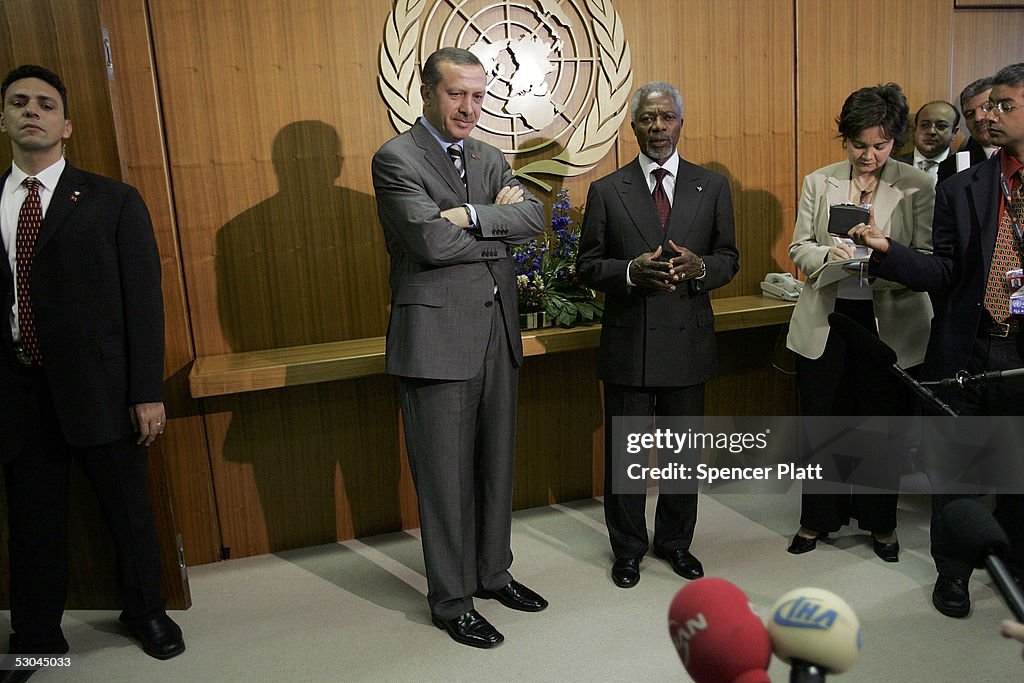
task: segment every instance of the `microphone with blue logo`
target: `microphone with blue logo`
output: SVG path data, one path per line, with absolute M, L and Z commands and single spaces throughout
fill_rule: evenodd
M 858 657 L 861 645 L 860 621 L 848 604 L 840 597 L 823 589 L 807 587 L 793 590 L 780 597 L 772 607 L 767 627 L 775 655 L 791 666 L 790 683 L 818 683 L 826 680 L 826 674 L 839 674 L 850 668 Z

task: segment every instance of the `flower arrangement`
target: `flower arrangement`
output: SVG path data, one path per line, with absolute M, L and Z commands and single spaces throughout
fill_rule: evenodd
M 570 217 L 571 206 L 567 189 L 563 188 L 558 191 L 552 210 L 551 227 L 536 239 L 513 249 L 513 257 L 517 278 L 518 298 L 520 314 L 543 312 L 552 323 L 565 327 L 581 323 L 599 321 L 605 304 L 597 298 L 596 292 L 580 282 L 576 272 L 576 261 L 579 249 L 580 229 Z

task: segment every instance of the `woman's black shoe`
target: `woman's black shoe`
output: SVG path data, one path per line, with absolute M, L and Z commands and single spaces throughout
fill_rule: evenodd
M 815 550 L 818 539 L 825 539 L 828 535 L 827 533 L 819 534 L 817 537 L 809 538 L 802 536 L 798 533 L 794 537 L 786 552 L 793 554 L 803 554 Z

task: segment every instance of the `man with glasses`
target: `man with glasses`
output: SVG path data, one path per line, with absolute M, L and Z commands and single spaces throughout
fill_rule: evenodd
M 951 142 L 959 128 L 960 114 L 951 103 L 944 101 L 932 101 L 921 107 L 915 116 L 914 136 L 915 148 L 913 152 L 901 155 L 893 155 L 894 159 L 910 164 L 926 172 L 937 182 L 939 165 L 949 156 Z
M 989 158 L 999 148 L 992 141 L 988 129 L 989 121 L 980 108 L 988 101 L 994 79 L 990 76 L 975 81 L 964 88 L 959 97 L 960 106 L 965 124 L 970 136 L 966 142 L 958 151 L 969 153 L 969 166 L 973 166 Z M 938 167 L 938 183 L 957 173 L 956 155 L 951 153 Z
M 1013 295 L 1020 282 L 1013 283 L 1008 273 L 1021 268 L 1021 223 L 1024 218 L 1024 192 L 1021 175 L 1024 168 L 1024 62 L 1004 67 L 993 79 L 990 95 L 976 116 L 986 119 L 991 141 L 1002 148 L 1000 153 L 940 184 L 937 191 L 933 223 L 934 252 L 928 256 L 886 238 L 871 225 L 850 232 L 854 239 L 874 249 L 868 270 L 871 274 L 931 293 L 935 313 L 923 370 L 924 380 L 938 380 L 965 371 L 971 375 L 1024 367 L 1024 339 L 1020 332 L 1021 310 Z M 965 454 L 951 449 L 952 439 L 928 445 L 931 462 L 926 465 L 933 489 L 931 541 L 938 574 L 931 601 L 939 612 L 950 617 L 966 617 L 971 609 L 967 583 L 973 569 L 960 555 L 939 514 L 948 503 L 969 493 L 943 484 L 956 478 L 957 463 L 965 461 Z M 1017 378 L 982 384 L 977 392 L 954 392 L 944 397 L 961 415 L 1019 415 L 1024 404 L 1024 383 Z M 1024 572 L 1024 495 L 997 492 L 995 516 L 1009 537 L 1010 547 L 1006 559 L 1011 572 L 1020 580 Z M 936 420 L 937 427 L 955 429 L 952 422 Z M 1020 444 L 1023 436 L 1015 430 L 1007 437 Z

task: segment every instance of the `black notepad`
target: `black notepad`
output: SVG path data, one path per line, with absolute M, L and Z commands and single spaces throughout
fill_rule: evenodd
M 843 236 L 847 236 L 852 228 L 861 223 L 868 223 L 870 216 L 870 210 L 862 206 L 851 204 L 839 204 L 830 206 L 830 211 L 828 229 L 828 233 Z

